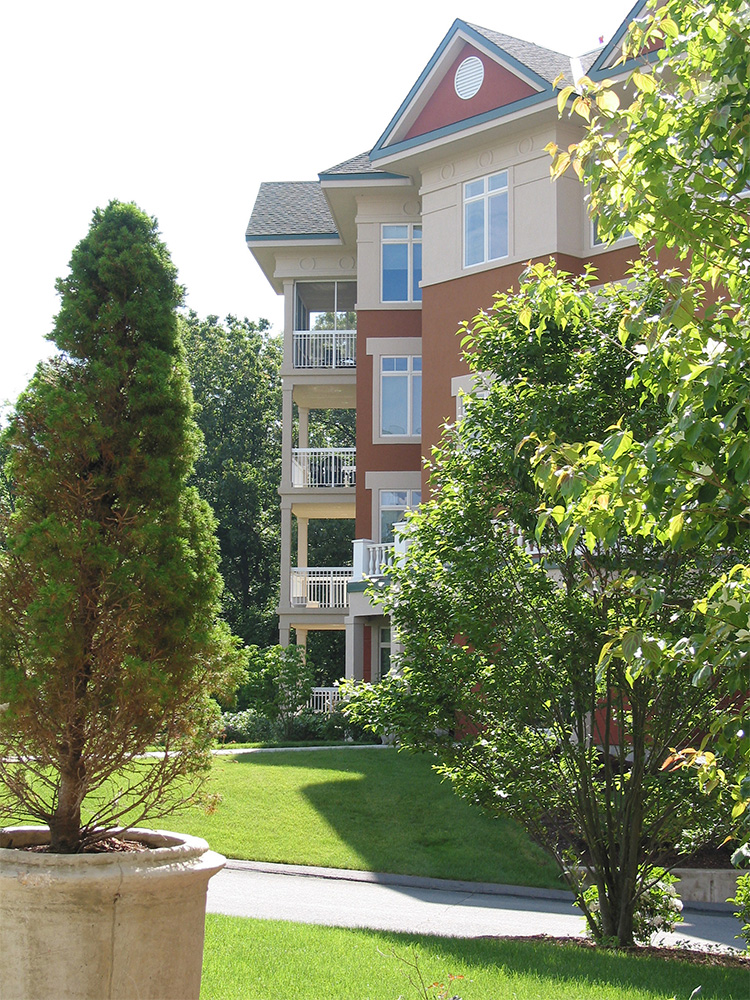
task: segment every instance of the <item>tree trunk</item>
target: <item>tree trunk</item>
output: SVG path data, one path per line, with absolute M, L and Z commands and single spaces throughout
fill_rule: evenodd
M 67 769 L 61 773 L 57 805 L 54 815 L 50 821 L 50 851 L 54 853 L 76 853 L 80 847 L 81 835 L 81 804 L 83 799 L 85 770 L 83 762 L 79 760 L 77 767 Z

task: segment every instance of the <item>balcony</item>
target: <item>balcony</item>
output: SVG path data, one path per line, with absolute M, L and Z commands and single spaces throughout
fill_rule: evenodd
M 293 607 L 306 607 L 310 609 L 338 609 L 345 610 L 348 606 L 347 584 L 353 579 L 353 567 L 313 568 L 291 568 L 290 583 L 290 602 Z
M 305 370 L 336 369 L 354 370 L 356 366 L 356 330 L 300 330 L 293 333 L 293 368 Z
M 296 488 L 334 488 L 351 487 L 355 486 L 356 466 L 356 448 L 297 448 L 292 450 L 292 463 L 291 476 L 292 486 Z

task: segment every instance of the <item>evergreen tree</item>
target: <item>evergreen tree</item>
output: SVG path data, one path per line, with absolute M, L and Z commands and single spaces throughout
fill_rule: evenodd
M 106 835 L 127 812 L 129 823 L 165 814 L 188 795 L 207 766 L 215 708 L 211 694 L 236 685 L 244 657 L 225 625 L 217 620 L 222 586 L 212 512 L 187 485 L 199 438 L 175 314 L 183 294 L 156 222 L 133 205 L 116 202 L 95 211 L 89 232 L 73 251 L 69 275 L 56 283 L 62 301 L 52 335 L 61 355 L 39 366 L 6 432 L 16 499 L 0 561 L 0 702 L 7 703 L 0 717 L 2 799 L 6 817 L 30 816 L 51 826 L 51 851 L 74 852 Z M 157 743 L 165 755 L 147 764 L 135 758 Z

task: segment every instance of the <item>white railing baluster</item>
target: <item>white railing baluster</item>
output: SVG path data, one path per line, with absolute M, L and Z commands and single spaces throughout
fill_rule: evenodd
M 349 487 L 355 485 L 356 462 L 356 448 L 297 448 L 292 450 L 292 486 L 298 488 L 323 487 Z
M 335 711 L 340 701 L 340 695 L 338 686 L 330 687 L 316 687 L 312 689 L 311 696 L 307 704 L 308 708 L 315 712 L 322 713 L 330 713 Z
M 295 331 L 293 335 L 293 368 L 354 368 L 356 364 L 356 331 L 348 330 L 313 331 Z
M 383 575 L 385 569 L 389 568 L 392 564 L 394 552 L 394 543 L 372 543 L 367 546 L 366 565 L 366 571 L 368 576 L 376 576 Z
M 316 568 L 296 568 L 292 567 L 290 579 L 290 594 L 291 604 L 295 606 L 305 606 L 309 608 L 337 608 L 344 609 L 348 607 L 347 583 L 352 579 L 353 571 L 352 567 Z

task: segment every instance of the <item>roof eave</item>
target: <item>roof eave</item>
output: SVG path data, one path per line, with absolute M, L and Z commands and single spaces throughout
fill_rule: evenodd
M 324 190 L 345 187 L 356 187 L 365 184 L 370 187 L 374 184 L 384 186 L 409 186 L 412 182 L 410 178 L 403 175 L 381 171 L 377 172 L 330 175 L 320 174 L 321 186 Z
M 253 234 L 246 234 L 245 239 L 249 248 L 255 245 L 264 247 L 273 246 L 285 246 L 291 243 L 300 242 L 323 244 L 340 244 L 341 240 L 338 233 L 310 233 L 306 234 L 265 234 L 261 235 Z
M 371 159 L 384 160 L 415 149 L 420 146 L 431 147 L 438 143 L 449 139 L 463 132 L 469 132 L 473 129 L 484 129 L 505 119 L 509 121 L 515 120 L 530 109 L 541 110 L 546 106 L 556 106 L 556 91 L 551 89 L 547 92 L 535 94 L 500 108 L 494 109 L 477 116 L 457 122 L 418 136 L 372 151 Z
M 653 64 L 659 60 L 659 55 L 662 49 L 658 49 L 651 52 L 636 56 L 613 66 L 606 67 L 606 66 L 596 69 L 593 66 L 587 75 L 592 81 L 598 82 L 607 78 L 620 79 L 626 76 L 631 72 L 646 63 Z

